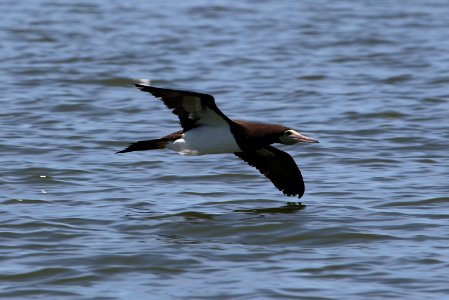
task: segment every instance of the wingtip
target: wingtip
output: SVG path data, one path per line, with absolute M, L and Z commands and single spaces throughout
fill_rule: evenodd
M 136 83 L 134 83 L 134 86 L 138 88 L 140 91 L 144 91 L 149 88 L 149 86 Z
M 118 154 L 130 152 L 129 147 L 126 148 L 119 151 L 115 152 L 115 154 Z

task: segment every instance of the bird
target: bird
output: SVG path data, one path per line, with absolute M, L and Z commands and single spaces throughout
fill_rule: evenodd
M 286 196 L 295 196 L 299 198 L 303 196 L 305 189 L 303 178 L 299 168 L 292 157 L 287 153 L 271 145 L 276 143 L 291 145 L 301 142 L 310 143 L 318 143 L 318 140 L 306 136 L 293 129 L 282 125 L 261 123 L 238 120 L 232 120 L 218 108 L 212 95 L 198 92 L 164 88 L 152 86 L 150 82 L 146 80 L 133 84 L 142 91 L 149 93 L 154 97 L 159 99 L 178 117 L 182 129 L 157 139 L 139 141 L 132 143 L 126 148 L 116 153 L 162 149 L 172 150 L 182 155 L 193 156 L 201 155 L 231 153 L 244 161 L 249 165 L 255 168 L 272 182 L 274 186 Z

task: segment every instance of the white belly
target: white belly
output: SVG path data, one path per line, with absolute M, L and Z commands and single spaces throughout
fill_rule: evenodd
M 230 131 L 229 126 L 200 126 L 200 127 L 192 129 L 183 134 L 183 138 L 177 140 L 167 145 L 166 147 L 183 155 L 200 155 L 211 154 L 242 152 L 242 151 L 237 144 L 234 137 Z

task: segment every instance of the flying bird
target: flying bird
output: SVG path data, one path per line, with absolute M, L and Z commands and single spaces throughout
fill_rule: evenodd
M 277 143 L 291 145 L 299 142 L 316 143 L 319 142 L 283 125 L 259 123 L 237 120 L 232 120 L 219 110 L 212 95 L 202 93 L 155 87 L 145 84 L 134 84 L 142 91 L 147 92 L 160 99 L 179 118 L 182 129 L 157 139 L 140 141 L 133 143 L 118 153 L 159 149 L 169 149 L 183 155 L 204 155 L 209 154 L 232 153 L 250 165 L 256 168 L 272 182 L 274 186 L 288 196 L 302 197 L 305 189 L 303 178 L 299 169 L 292 157 L 287 153 L 270 145 Z

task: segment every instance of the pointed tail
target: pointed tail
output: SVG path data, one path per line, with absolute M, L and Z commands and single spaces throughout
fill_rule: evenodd
M 166 144 L 170 141 L 166 138 L 162 138 L 160 139 L 141 141 L 139 141 L 131 144 L 126 148 L 120 151 L 116 152 L 117 153 L 123 153 L 135 151 L 141 151 L 159 149 L 164 149 Z

